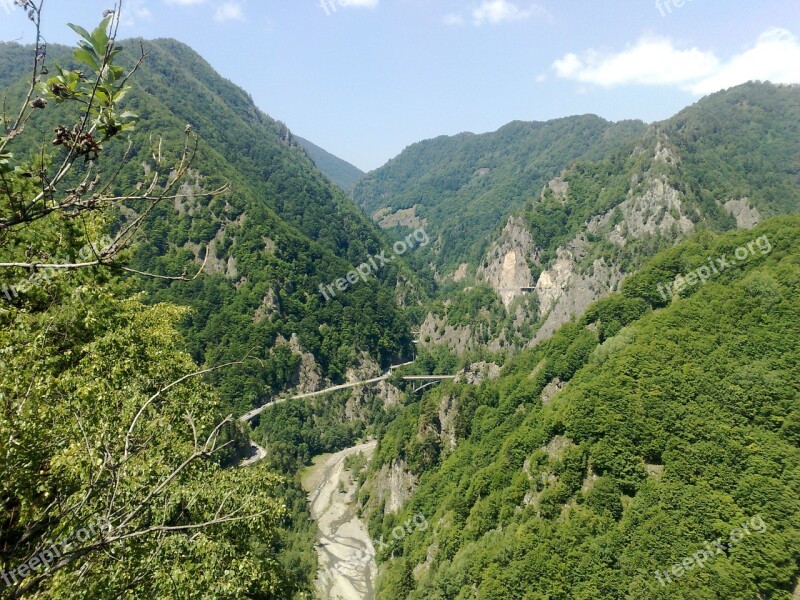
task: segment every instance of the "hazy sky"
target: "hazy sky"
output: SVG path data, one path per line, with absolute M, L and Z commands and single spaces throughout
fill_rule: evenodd
M 286 123 L 296 133 L 366 170 L 374 169 L 416 141 L 444 134 L 491 131 L 512 120 L 540 120 L 590 112 L 612 120 L 635 118 L 651 121 L 667 118 L 702 95 L 752 79 L 800 83 L 800 2 L 796 0 L 675 0 L 540 0 L 536 3 L 519 0 L 126 0 L 123 36 L 172 37 L 191 45 L 222 75 L 249 91 L 261 109 Z M 64 24 L 69 21 L 92 27 L 114 0 L 47 0 L 45 35 L 49 42 L 73 43 L 76 37 Z M 32 41 L 22 10 L 12 8 L 13 0 L 0 0 L 0 40 Z

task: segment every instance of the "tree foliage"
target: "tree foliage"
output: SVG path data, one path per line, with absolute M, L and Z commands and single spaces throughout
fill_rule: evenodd
M 428 461 L 408 462 L 420 484 L 397 517 L 422 512 L 433 526 L 386 558 L 379 598 L 391 598 L 410 564 L 414 575 L 408 598 L 720 598 L 791 598 L 800 574 L 800 449 L 796 432 L 800 407 L 800 295 L 800 218 L 784 216 L 747 231 L 739 230 L 720 236 L 703 233 L 647 262 L 641 272 L 627 279 L 621 291 L 591 306 L 581 321 L 563 326 L 552 338 L 508 360 L 499 379 L 476 386 L 453 384 L 430 392 L 387 428 L 370 469 L 374 472 L 416 444 L 429 443 Z M 722 272 L 704 285 L 689 288 L 667 305 L 649 290 L 711 257 L 727 254 L 759 236 L 768 236 L 773 250 Z M 743 536 L 719 556 L 662 586 L 656 577 L 715 541 L 758 517 L 764 520 L 763 531 Z M 392 523 L 371 517 L 374 536 L 386 535 Z M 456 448 L 447 446 L 449 419 L 458 422 Z M 558 380 L 562 391 L 543 395 Z

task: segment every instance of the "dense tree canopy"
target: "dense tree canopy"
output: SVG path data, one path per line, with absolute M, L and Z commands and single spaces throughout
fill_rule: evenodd
M 751 231 L 737 231 L 721 237 L 706 234 L 659 255 L 625 283 L 621 292 L 595 304 L 578 323 L 566 325 L 551 339 L 509 361 L 499 380 L 475 387 L 453 383 L 429 393 L 421 403 L 390 426 L 381 440 L 372 471 L 400 457 L 419 478 L 420 486 L 399 515 L 377 519 L 376 538 L 410 515 L 421 511 L 434 526 L 404 540 L 388 561 L 379 597 L 432 598 L 616 598 L 713 599 L 791 598 L 800 572 L 800 371 L 800 295 L 800 218 L 776 219 Z M 688 287 L 667 306 L 654 289 L 714 257 L 733 256 L 735 249 L 766 235 L 772 251 L 757 254 L 702 286 Z M 720 538 L 731 546 L 677 577 L 672 567 Z M 453 450 L 442 435 L 426 436 L 425 431 L 445 432 L 444 406 L 454 406 L 458 443 Z M 556 381 L 567 387 L 553 397 L 542 393 Z M 759 527 L 741 536 L 736 531 L 749 522 Z M 418 445 L 427 443 L 426 460 L 418 460 Z M 403 574 L 421 563 L 411 581 Z M 664 586 L 654 574 L 671 574 Z

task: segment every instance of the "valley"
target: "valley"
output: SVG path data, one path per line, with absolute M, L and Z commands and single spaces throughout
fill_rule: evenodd
M 730 75 L 702 96 L 681 79 L 678 110 L 661 107 L 658 119 L 608 118 L 571 109 L 555 119 L 495 121 L 499 105 L 485 102 L 494 129 L 438 135 L 437 127 L 367 172 L 294 132 L 256 103 L 273 102 L 289 113 L 304 106 L 303 86 L 350 80 L 326 70 L 342 57 L 311 51 L 329 35 L 347 57 L 365 33 L 345 18 L 377 19 L 387 8 L 379 2 L 345 3 L 325 14 L 327 33 L 288 37 L 263 13 L 253 49 L 284 39 L 281 50 L 222 72 L 188 44 L 171 37 L 116 39 L 139 18 L 157 30 L 178 14 L 204 10 L 210 45 L 253 23 L 243 15 L 266 9 L 258 3 L 139 2 L 124 19 L 119 0 L 92 29 L 68 25 L 78 44 L 47 43 L 43 0 L 22 0 L 0 14 L 23 18 L 36 38 L 0 42 L 0 467 L 0 597 L 5 599 L 466 600 L 798 600 L 800 592 L 800 83 Z M 590 81 L 639 52 L 645 37 L 611 61 L 601 52 L 565 53 L 545 72 L 517 77 L 520 85 L 581 86 L 566 108 L 617 90 Z M 443 18 L 452 44 L 478 32 L 495 42 L 502 27 L 539 18 L 508 0 L 487 0 Z M 372 113 L 379 97 L 367 88 L 349 113 L 366 137 L 400 139 L 392 114 Z M 314 128 L 330 139 L 342 131 L 327 100 L 314 106 Z M 786 31 L 771 30 L 758 45 L 794 57 L 800 43 Z M 403 66 L 386 59 L 357 74 L 383 92 L 381 74 Z M 696 49 L 671 49 L 712 70 L 725 65 Z M 442 71 L 408 51 L 415 78 Z M 428 89 L 410 78 L 387 87 L 402 105 L 404 88 Z M 246 72 L 256 95 L 220 74 Z M 274 8 L 274 14 L 310 18 L 294 4 Z M 431 125 L 419 110 L 404 137 Z M 625 94 L 626 107 L 647 106 L 646 97 Z M 282 68 L 305 63 L 301 77 Z M 664 94 L 675 83 L 655 76 Z M 764 62 L 748 54 L 736 66 Z

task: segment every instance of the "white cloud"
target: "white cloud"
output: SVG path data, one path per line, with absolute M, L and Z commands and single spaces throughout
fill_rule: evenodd
M 551 19 L 552 17 L 544 8 L 536 4 L 531 5 L 525 9 L 520 8 L 515 4 L 507 0 L 484 0 L 481 5 L 476 8 L 472 11 L 473 22 L 477 27 L 485 23 L 496 24 L 504 22 L 518 21 L 527 19 L 533 17 L 540 17 Z
M 452 26 L 460 26 L 464 25 L 464 19 L 461 14 L 455 13 L 450 13 L 445 15 L 442 20 L 445 25 Z
M 742 53 L 733 57 L 721 66 L 714 74 L 694 83 L 691 87 L 691 91 L 696 94 L 705 94 L 724 89 L 752 80 L 766 80 L 776 83 L 800 83 L 800 42 L 796 36 L 785 29 L 773 28 L 761 34 L 756 44 Z
M 671 40 L 665 38 L 643 37 L 633 46 L 619 53 L 604 55 L 596 51 L 590 50 L 581 56 L 571 53 L 554 62 L 553 67 L 559 77 L 595 84 L 607 87 L 635 83 L 649 85 L 681 84 L 707 75 L 717 68 L 719 62 L 712 53 L 704 52 L 694 48 L 684 50 L 676 49 Z
M 671 38 L 645 36 L 624 50 L 616 53 L 605 53 L 590 49 L 581 54 L 569 53 L 554 62 L 551 68 L 560 78 L 607 87 L 632 85 L 672 86 L 700 95 L 731 87 L 750 80 L 767 80 L 777 83 L 800 83 L 800 44 L 796 36 L 784 29 L 771 29 L 761 35 L 756 44 L 725 61 L 717 57 L 713 52 L 696 48 L 679 48 Z
M 152 14 L 146 5 L 144 0 L 127 0 L 123 5 L 120 22 L 122 26 L 127 27 L 134 26 L 137 22 L 150 19 Z
M 227 1 L 221 4 L 217 9 L 214 16 L 214 20 L 221 23 L 224 22 L 236 20 L 244 20 L 244 15 L 242 5 L 238 2 L 230 0 L 232 1 Z

